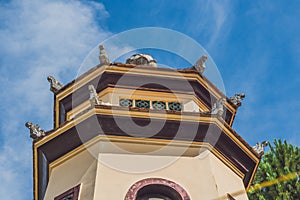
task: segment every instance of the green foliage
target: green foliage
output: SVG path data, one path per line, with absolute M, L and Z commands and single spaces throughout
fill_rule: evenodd
M 286 141 L 282 142 L 281 140 L 274 140 L 274 145 L 270 144 L 270 150 L 263 156 L 252 184 L 252 188 L 249 190 L 248 195 L 250 200 L 300 200 L 300 148 L 287 143 Z

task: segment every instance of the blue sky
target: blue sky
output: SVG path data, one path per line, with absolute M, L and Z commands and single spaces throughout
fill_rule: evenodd
M 0 145 L 0 196 L 4 199 L 32 199 L 32 165 L 31 140 L 29 136 L 29 132 L 23 124 L 27 121 L 32 121 L 39 124 L 46 130 L 52 129 L 52 103 L 53 97 L 46 78 L 50 73 L 66 84 L 75 77 L 81 63 L 89 51 L 102 41 L 112 35 L 130 29 L 142 27 L 163 27 L 178 31 L 187 35 L 195 40 L 203 46 L 214 60 L 222 76 L 227 95 L 231 96 L 236 93 L 244 92 L 246 97 L 236 116 L 234 127 L 241 136 L 252 145 L 261 140 L 272 140 L 276 138 L 286 139 L 296 145 L 300 145 L 300 138 L 298 129 L 300 112 L 300 96 L 298 86 L 300 82 L 300 28 L 299 24 L 300 14 L 299 10 L 300 2 L 296 0 L 286 1 L 201 1 L 161 1 L 157 0 L 149 1 L 81 1 L 69 0 L 65 1 L 31 0 L 14 0 L 10 1 L 0 1 L 0 64 L 1 110 Z M 170 55 L 165 57 L 159 56 L 159 62 L 170 62 Z

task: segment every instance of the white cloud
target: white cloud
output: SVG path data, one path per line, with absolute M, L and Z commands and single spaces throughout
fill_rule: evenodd
M 227 35 L 230 32 L 233 20 L 232 19 L 232 13 L 234 5 L 231 1 L 198 1 L 193 4 L 191 4 L 192 8 L 188 17 L 188 21 L 187 25 L 190 30 L 198 35 L 202 35 L 202 41 L 199 41 L 208 49 L 213 49 L 217 45 L 218 41 L 222 41 Z
M 2 114 L 1 118 L 0 159 L 0 196 L 6 199 L 32 199 L 32 168 L 31 141 L 29 137 L 29 131 L 25 128 L 24 123 L 28 120 L 39 124 L 46 129 L 51 129 L 52 121 L 52 107 L 53 95 L 49 90 L 49 85 L 46 79 L 47 75 L 53 75 L 63 82 L 68 82 L 75 78 L 77 70 L 85 56 L 95 45 L 103 40 L 111 34 L 103 30 L 97 25 L 97 21 L 104 20 L 108 17 L 108 13 L 102 4 L 94 2 L 83 3 L 75 0 L 63 1 L 29 0 L 16 0 L 6 3 L 0 4 L 0 37 L 1 45 L 0 54 L 1 76 L 0 81 L 2 94 L 1 95 L 1 105 L 0 109 Z
M 227 3 L 229 2 L 224 2 L 210 1 L 210 5 L 212 10 L 213 23 L 214 22 L 212 26 L 213 28 L 213 30 L 211 36 L 207 45 L 209 47 L 213 46 L 220 37 L 224 37 L 228 32 L 230 29 L 230 20 L 228 20 L 231 9 L 230 4 Z

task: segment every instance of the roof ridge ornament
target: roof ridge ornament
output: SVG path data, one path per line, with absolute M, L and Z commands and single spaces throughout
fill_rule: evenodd
M 142 53 L 138 53 L 131 56 L 131 57 L 126 60 L 126 64 L 132 64 L 142 66 L 148 66 L 157 68 L 157 62 L 151 55 Z
M 39 137 L 44 137 L 46 135 L 44 130 L 40 128 L 41 127 L 37 124 L 35 125 L 31 122 L 26 122 L 25 125 L 29 130 L 30 128 L 30 136 L 32 139 L 41 138 Z
M 50 91 L 51 91 L 55 94 L 57 94 L 59 90 L 64 86 L 52 76 L 48 76 L 47 79 L 50 84 Z
M 206 69 L 205 63 L 208 57 L 204 55 L 202 56 L 200 56 L 202 57 L 198 59 L 194 66 L 194 67 L 201 75 L 203 74 L 205 69 Z
M 242 101 L 245 97 L 245 94 L 243 93 L 239 93 L 241 94 L 236 94 L 232 97 L 229 98 L 234 105 L 238 107 L 242 105 Z
M 99 51 L 100 49 L 99 55 L 100 65 L 106 65 L 110 64 L 110 62 L 107 54 L 105 49 L 103 45 L 99 45 Z

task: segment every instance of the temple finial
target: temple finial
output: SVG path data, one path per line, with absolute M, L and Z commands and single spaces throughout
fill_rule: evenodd
M 39 138 L 45 136 L 45 131 L 43 129 L 42 130 L 38 124 L 34 125 L 34 124 L 30 122 L 26 122 L 25 125 L 29 130 L 30 128 L 30 137 L 33 139 Z
M 59 82 L 52 76 L 48 76 L 47 79 L 50 84 L 50 90 L 55 94 L 64 86 Z
M 110 64 L 110 62 L 104 47 L 103 45 L 99 45 L 100 52 L 99 55 L 100 65 L 103 65 Z
M 203 73 L 206 68 L 205 63 L 207 59 L 207 56 L 202 56 L 202 57 L 198 59 L 194 66 L 199 73 L 202 74 L 203 74 Z

